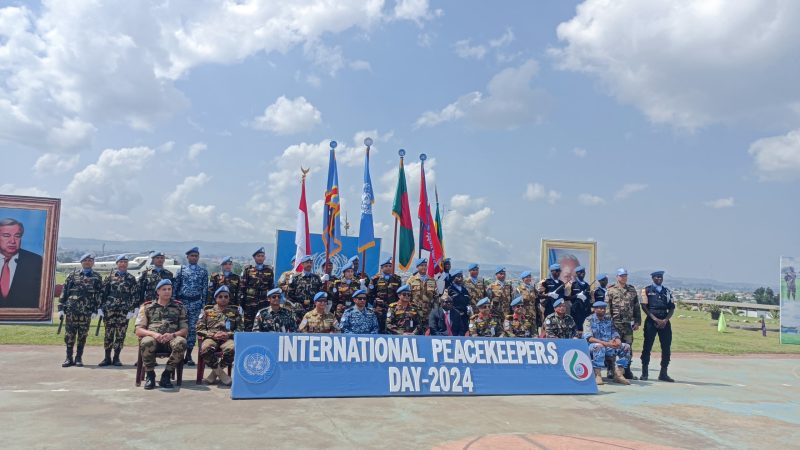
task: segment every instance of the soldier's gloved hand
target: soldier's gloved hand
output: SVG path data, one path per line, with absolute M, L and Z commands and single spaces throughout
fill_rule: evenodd
M 58 310 L 58 315 L 59 319 L 62 319 L 65 315 L 64 311 L 60 310 L 59 312 Z
M 584 301 L 588 298 L 586 296 L 583 292 L 579 292 L 581 293 L 577 294 L 577 298 Z
M 365 279 L 361 279 L 359 283 L 360 290 L 361 289 L 366 289 Z
M 324 283 L 329 281 L 330 277 L 328 274 L 324 274 L 321 278 L 321 281 Z
M 467 307 L 467 311 L 470 316 L 473 315 L 473 309 L 471 305 L 468 305 Z
M 126 320 L 129 320 L 134 317 L 134 313 L 133 311 L 129 311 L 126 315 Z
M 555 300 L 556 299 L 560 298 L 559 297 L 558 293 L 554 292 L 550 292 L 552 293 L 547 294 L 547 296 Z
M 98 308 L 97 312 L 97 316 L 99 317 L 103 317 L 104 316 L 103 311 L 101 308 Z
M 239 315 L 243 316 L 243 310 L 241 306 L 237 306 L 239 314 Z

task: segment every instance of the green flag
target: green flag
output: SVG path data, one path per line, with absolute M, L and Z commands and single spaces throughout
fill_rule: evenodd
M 402 271 L 406 271 L 410 268 L 415 248 L 413 228 L 410 211 L 403 160 L 403 153 L 402 151 L 400 161 L 397 189 L 393 205 L 392 213 L 399 225 L 398 248 L 397 247 L 398 256 L 397 265 Z

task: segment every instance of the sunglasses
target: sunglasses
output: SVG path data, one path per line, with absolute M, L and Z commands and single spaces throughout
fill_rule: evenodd
M 267 298 L 275 298 L 280 299 L 281 296 L 279 295 L 272 295 Z
M 229 295 L 225 294 L 221 294 L 216 297 L 218 298 L 229 299 L 230 297 Z

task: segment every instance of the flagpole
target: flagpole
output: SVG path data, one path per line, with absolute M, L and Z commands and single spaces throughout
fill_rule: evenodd
M 419 226 L 420 231 L 419 238 L 418 242 L 420 243 L 418 251 L 418 258 L 421 258 L 423 243 L 423 222 L 422 218 L 419 218 L 420 222 L 420 228 Z M 427 157 L 424 153 L 420 155 L 421 167 L 421 180 L 424 180 L 424 163 Z M 427 198 L 426 199 L 426 208 L 427 206 Z M 427 190 L 427 187 L 424 188 Z M 420 193 L 421 196 L 421 190 Z M 426 196 L 427 197 L 427 193 Z
M 327 208 L 328 218 L 327 228 L 323 230 L 325 237 L 323 241 L 325 245 L 325 262 L 323 268 L 323 273 L 330 275 L 327 270 L 330 259 L 330 251 L 331 241 L 335 233 L 333 231 L 334 218 L 332 212 L 332 208 L 328 205 L 326 200 L 324 207 Z M 329 144 L 332 152 L 335 152 L 335 148 L 337 147 L 337 142 L 333 139 Z M 327 198 L 327 190 L 325 196 Z
M 368 137 L 363 141 L 366 146 L 366 160 L 369 161 L 370 148 L 373 142 L 371 138 Z M 366 249 L 362 252 L 361 261 L 361 273 L 366 273 Z M 359 230 L 359 234 L 361 234 L 361 230 Z M 374 238 L 374 233 L 373 236 Z
M 396 266 L 397 241 L 398 237 L 398 220 L 395 216 L 394 233 L 393 242 L 392 265 L 392 274 L 395 274 Z M 400 166 L 402 169 L 405 153 L 406 153 L 404 149 L 399 149 L 398 153 L 400 157 Z

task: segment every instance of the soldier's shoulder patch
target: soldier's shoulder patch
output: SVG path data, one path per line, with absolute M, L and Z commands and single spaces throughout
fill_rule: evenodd
M 549 318 L 545 320 L 545 324 L 549 325 L 551 322 Z
M 215 308 L 215 305 L 207 305 L 202 309 L 207 310 L 211 310 Z

